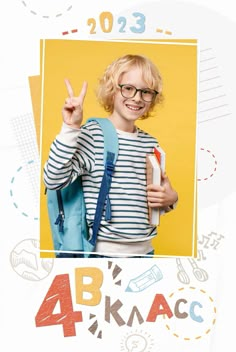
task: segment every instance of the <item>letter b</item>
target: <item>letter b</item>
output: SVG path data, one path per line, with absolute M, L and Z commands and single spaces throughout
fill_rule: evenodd
M 93 267 L 86 267 L 84 268 L 76 268 L 75 271 L 75 276 L 76 298 L 76 303 L 79 304 L 91 306 L 94 306 L 99 304 L 101 300 L 101 291 L 100 289 L 102 285 L 103 281 L 103 274 L 101 270 L 97 268 Z M 86 283 L 84 282 L 86 277 L 90 279 L 90 282 Z M 86 295 L 91 297 L 89 298 L 85 298 L 84 292 L 88 294 Z

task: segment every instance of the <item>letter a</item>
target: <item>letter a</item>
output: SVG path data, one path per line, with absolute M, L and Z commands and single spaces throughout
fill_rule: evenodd
M 170 319 L 173 315 L 173 314 L 167 302 L 162 294 L 156 294 L 152 305 L 148 315 L 147 320 L 149 322 L 155 322 L 158 315 L 164 315 L 166 314 Z

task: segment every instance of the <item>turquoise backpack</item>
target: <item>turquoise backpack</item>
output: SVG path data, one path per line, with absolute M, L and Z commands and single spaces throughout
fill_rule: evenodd
M 119 148 L 117 133 L 112 123 L 107 118 L 90 118 L 86 121 L 97 121 L 103 131 L 104 139 L 104 163 L 105 169 L 101 184 L 100 191 L 98 198 L 93 226 L 92 236 L 90 238 L 86 218 L 86 211 L 82 185 L 82 177 L 80 176 L 72 183 L 63 189 L 59 190 L 51 190 L 47 189 L 47 201 L 48 213 L 55 253 L 57 258 L 74 257 L 88 258 L 95 248 L 97 236 L 103 211 L 105 206 L 105 220 L 111 220 L 111 208 L 109 196 L 109 191 Z

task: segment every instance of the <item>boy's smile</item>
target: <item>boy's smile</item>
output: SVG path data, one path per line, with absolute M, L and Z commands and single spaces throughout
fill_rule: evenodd
M 135 105 L 127 104 L 126 103 L 126 107 L 131 110 L 135 111 L 139 111 L 144 107 Z

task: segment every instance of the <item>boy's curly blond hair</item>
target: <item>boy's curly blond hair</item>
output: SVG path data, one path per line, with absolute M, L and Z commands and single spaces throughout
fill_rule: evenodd
M 143 80 L 147 83 L 148 88 L 158 91 L 155 100 L 151 103 L 149 111 L 141 118 L 143 119 L 149 117 L 151 112 L 157 103 L 159 103 L 162 99 L 162 79 L 158 69 L 151 60 L 144 56 L 140 55 L 133 55 L 129 54 L 121 57 L 112 62 L 105 70 L 104 74 L 99 80 L 99 85 L 96 93 L 98 101 L 101 105 L 107 112 L 112 113 L 114 108 L 113 99 L 114 95 L 119 87 L 119 85 L 122 75 L 127 72 L 132 68 L 137 67 L 141 69 L 142 75 Z

